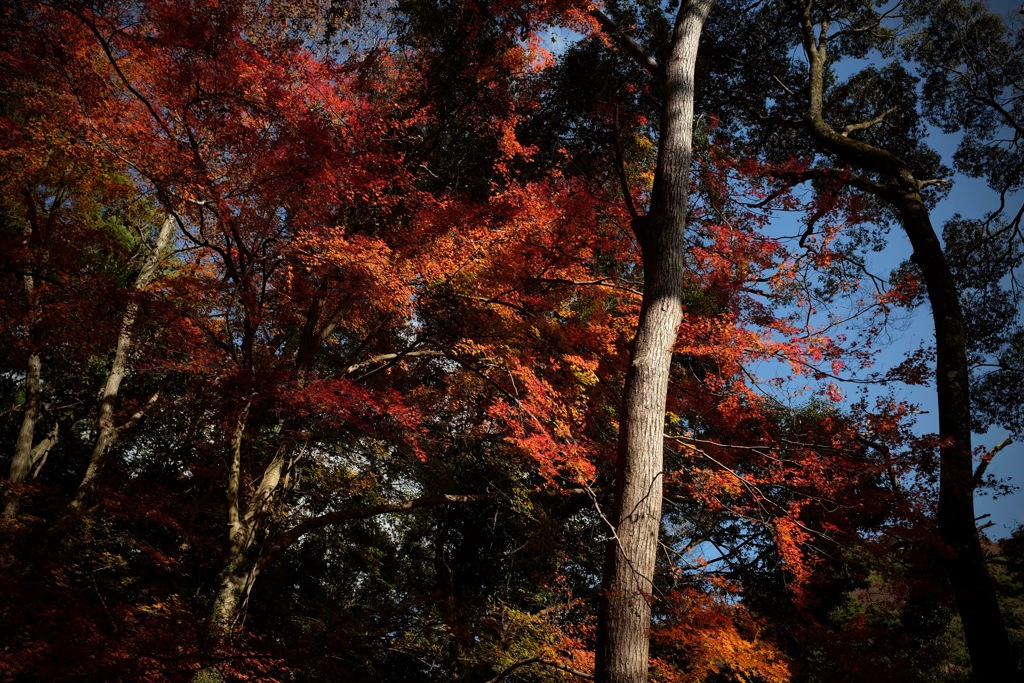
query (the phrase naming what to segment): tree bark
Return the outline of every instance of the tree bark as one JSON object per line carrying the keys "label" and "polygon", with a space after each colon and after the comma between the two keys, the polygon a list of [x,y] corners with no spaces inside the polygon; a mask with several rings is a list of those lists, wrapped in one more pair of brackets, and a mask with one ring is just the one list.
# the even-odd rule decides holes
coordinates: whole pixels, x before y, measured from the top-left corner
{"label": "tree bark", "polygon": [[27,319],[29,354],[26,364],[25,393],[25,405],[12,459],[8,481],[11,489],[5,497],[1,518],[15,519],[20,508],[21,496],[18,487],[26,481],[34,465],[39,462],[56,440],[55,434],[49,444],[45,441],[36,448],[34,444],[35,430],[42,413],[42,359],[40,353],[40,342],[37,322],[38,306],[32,257],[32,241],[37,217],[34,200],[26,189],[25,194],[29,216],[22,232],[22,244],[26,257],[26,267],[22,282],[27,310]]}
{"label": "tree bark", "polygon": [[96,420],[97,436],[86,471],[69,506],[72,511],[80,510],[86,498],[94,488],[107,454],[127,425],[117,426],[114,421],[114,414],[121,384],[128,370],[128,357],[132,344],[132,333],[139,310],[138,295],[153,281],[159,261],[173,234],[174,220],[173,215],[168,215],[163,222],[154,244],[134,282],[129,302],[122,318],[114,356],[101,396],[101,400]]}
{"label": "tree bark", "polygon": [[228,539],[224,562],[220,574],[220,585],[211,615],[214,633],[224,635],[230,633],[257,576],[265,564],[262,560],[262,550],[253,550],[257,540],[266,534],[267,524],[275,505],[283,498],[290,488],[295,455],[293,446],[285,443],[279,445],[272,459],[266,466],[259,483],[242,512],[241,499],[241,464],[243,441],[249,408],[247,404],[237,419],[236,428],[231,441],[231,461],[226,492],[227,499]]}
{"label": "tree bark", "polygon": [[865,180],[857,185],[891,204],[897,210],[904,230],[913,248],[913,259],[920,268],[931,306],[936,342],[936,382],[940,440],[940,476],[937,529],[937,553],[949,579],[962,622],[975,678],[979,681],[1013,680],[1018,672],[977,531],[974,508],[974,488],[970,420],[971,409],[966,334],[957,286],[921,195],[922,183],[904,161],[887,151],[839,133],[825,122],[823,112],[824,74],[827,57],[827,25],[815,36],[810,0],[801,3],[803,40],[809,68],[808,99],[804,122],[816,149],[833,155],[854,168],[875,173],[883,180],[879,183]]}
{"label": "tree bark", "polygon": [[619,440],[615,500],[609,523],[614,531],[608,543],[599,616],[595,679],[599,683],[640,683],[647,680],[652,586],[661,517],[664,419],[672,352],[682,315],[686,217],[688,210],[694,100],[694,73],[700,33],[714,0],[691,0],[682,4],[676,18],[670,54],[664,66],[665,101],[663,106],[658,159],[649,214],[633,223],[641,246],[644,275],[642,306],[627,373]]}
{"label": "tree bark", "polygon": [[[36,460],[33,456],[38,449],[34,448],[34,437],[36,425],[41,415],[41,356],[34,349],[30,354],[27,362],[25,386],[25,406],[12,460],[8,482],[11,487],[17,487],[25,482]],[[5,496],[2,518],[15,519],[20,508],[21,493],[15,488]]]}
{"label": "tree bark", "polygon": [[967,339],[958,291],[940,242],[931,225],[929,215],[918,192],[903,194],[897,206],[927,290],[936,336],[936,382],[940,443],[940,477],[937,527],[941,546],[938,551],[953,591],[953,596],[962,622],[975,679],[979,681],[1011,681],[1019,673],[980,542],[974,507],[974,487]]}

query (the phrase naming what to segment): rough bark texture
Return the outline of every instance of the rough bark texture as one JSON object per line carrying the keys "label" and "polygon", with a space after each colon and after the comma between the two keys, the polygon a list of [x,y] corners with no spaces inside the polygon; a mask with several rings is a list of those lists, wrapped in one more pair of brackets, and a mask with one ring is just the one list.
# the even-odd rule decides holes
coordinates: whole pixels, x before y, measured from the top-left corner
{"label": "rough bark texture", "polygon": [[[211,633],[216,637],[230,634],[261,570],[271,558],[262,549],[254,548],[255,540],[265,534],[267,521],[275,505],[282,500],[290,486],[292,469],[298,456],[292,444],[280,443],[274,456],[266,466],[257,488],[243,506],[241,485],[243,444],[250,403],[239,412],[231,442],[230,462],[226,490],[228,535],[224,561],[220,574],[220,583],[211,614]],[[346,309],[344,304],[328,314],[326,322],[321,323],[323,297],[326,291],[323,287],[308,311],[295,364],[295,378],[298,386],[304,385],[322,344],[338,324]],[[242,348],[250,347],[251,326],[245,323]],[[288,431],[283,422],[279,431]]]}
{"label": "rough bark texture", "polygon": [[[27,362],[25,388],[25,406],[12,460],[9,477],[9,485],[16,487],[25,482],[36,460],[33,455],[36,450],[33,445],[36,425],[41,415],[41,359],[39,353],[32,351]],[[17,515],[20,507],[20,494],[16,490],[9,493],[5,498],[2,518],[14,519]]]}
{"label": "rough bark texture", "polygon": [[[107,453],[128,425],[115,426],[114,413],[121,385],[128,369],[128,357],[132,343],[132,333],[139,310],[138,294],[151,283],[155,275],[159,261],[173,234],[174,219],[169,215],[162,224],[154,245],[135,280],[132,291],[133,296],[123,314],[114,356],[101,396],[101,400],[97,416],[97,436],[88,466],[70,506],[73,511],[81,508],[87,496],[95,486]],[[128,423],[133,423],[139,416],[132,418]]]}
{"label": "rough bark texture", "polygon": [[[33,270],[30,266],[21,279],[28,311],[29,356],[26,363],[25,400],[21,423],[12,458],[9,476],[9,484],[12,488],[5,497],[1,518],[12,519],[17,517],[22,497],[17,488],[27,480],[31,471],[45,456],[56,441],[57,435],[56,427],[49,437],[38,444],[34,444],[36,426],[42,415],[42,359],[39,352],[40,342],[36,318],[38,314]],[[32,253],[32,241],[36,216],[33,200],[27,194],[29,217],[22,234],[22,244],[27,256]]]}
{"label": "rough bark texture", "polygon": [[615,501],[610,521],[614,533],[608,545],[599,618],[595,679],[601,683],[639,683],[647,680],[652,584],[661,515],[664,417],[672,351],[682,317],[684,246],[692,143],[694,72],[699,36],[713,0],[695,0],[683,3],[676,18],[671,51],[664,68],[666,98],[663,109],[657,170],[649,215],[635,222],[635,229],[642,248],[644,279],[642,306],[627,376],[620,432]]}
{"label": "rough bark texture", "polygon": [[[244,435],[249,409],[248,403],[238,416],[231,442],[231,458],[226,489],[228,528],[228,542],[220,575],[220,587],[215,598],[212,614],[213,631],[215,635],[228,634],[232,629],[236,614],[255,576],[255,563],[247,557],[258,524],[262,518],[254,507],[255,500],[251,502],[245,514],[241,513],[241,460]],[[271,477],[279,480],[279,471],[272,461],[270,468],[278,477]],[[260,488],[265,492],[267,482],[263,481]],[[269,497],[264,494],[261,499],[265,500]]]}
{"label": "rough bark texture", "polygon": [[975,520],[967,351],[967,340],[958,291],[941,243],[936,234],[921,195],[922,184],[905,162],[887,151],[840,134],[825,122],[823,114],[824,69],[827,62],[827,25],[815,36],[810,2],[803,3],[803,40],[809,66],[808,106],[803,119],[812,140],[819,150],[834,155],[854,168],[875,174],[881,180],[855,179],[853,183],[895,206],[914,251],[913,258],[920,268],[931,306],[936,342],[936,384],[941,445],[937,540],[937,552],[948,576],[962,621],[976,681],[1014,680],[1018,672],[982,550]]}

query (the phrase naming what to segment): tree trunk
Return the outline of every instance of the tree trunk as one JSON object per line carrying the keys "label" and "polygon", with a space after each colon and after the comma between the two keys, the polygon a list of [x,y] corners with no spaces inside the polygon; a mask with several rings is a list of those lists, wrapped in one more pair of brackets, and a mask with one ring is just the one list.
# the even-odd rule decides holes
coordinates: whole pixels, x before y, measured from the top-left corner
{"label": "tree trunk", "polygon": [[231,441],[231,459],[226,490],[228,530],[228,542],[220,575],[220,584],[211,614],[212,631],[216,636],[229,634],[262,565],[260,554],[253,552],[254,541],[265,533],[267,521],[274,504],[290,486],[290,475],[292,450],[288,445],[280,444],[274,457],[266,467],[258,486],[242,512],[241,489],[241,466],[243,442],[249,409],[248,403],[239,414]]}
{"label": "tree trunk", "polygon": [[16,490],[10,491],[5,498],[2,517],[12,519],[17,516],[20,506],[20,493],[16,488],[26,481],[35,462],[34,453],[38,451],[34,446],[35,429],[41,414],[41,359],[39,353],[33,350],[28,359],[26,372],[25,391],[25,407],[10,467],[9,485]]}
{"label": "tree trunk", "polygon": [[230,548],[223,568],[220,575],[220,585],[211,612],[211,633],[217,637],[227,635],[233,630],[239,615],[247,600],[250,591],[258,573],[258,563],[248,558],[247,549],[240,546]]}
{"label": "tree trunk", "polygon": [[29,354],[26,365],[25,402],[22,419],[12,458],[9,477],[9,485],[12,489],[5,497],[1,518],[15,519],[20,508],[21,496],[17,488],[26,481],[33,467],[56,441],[55,433],[49,444],[45,441],[37,447],[34,443],[35,430],[42,413],[42,364],[39,334],[37,323],[38,309],[31,256],[35,217],[34,202],[26,192],[29,210],[29,220],[25,225],[22,235],[22,245],[26,253],[26,272],[22,278],[28,317]]}
{"label": "tree trunk", "polygon": [[114,358],[103,389],[96,422],[97,436],[87,469],[69,506],[72,511],[80,510],[87,496],[94,488],[107,453],[117,440],[127,425],[115,426],[114,413],[120,386],[128,370],[128,357],[132,343],[132,333],[139,309],[138,295],[152,282],[162,254],[173,236],[174,218],[169,214],[162,224],[154,245],[135,280],[131,294],[132,296],[122,317]]}
{"label": "tree trunk", "polygon": [[958,291],[940,242],[932,227],[928,213],[918,191],[901,196],[898,206],[904,228],[914,250],[914,259],[921,270],[932,311],[936,342],[936,384],[941,444],[938,516],[939,555],[950,582],[963,627],[976,681],[1002,681],[1014,679],[1018,671],[980,542],[974,508],[974,486],[967,339]]}
{"label": "tree trunk", "polygon": [[999,681],[1016,679],[1018,671],[980,543],[974,512],[974,486],[970,422],[971,410],[966,335],[958,290],[942,247],[921,196],[922,184],[903,160],[885,150],[840,134],[825,122],[823,103],[825,65],[828,59],[826,28],[816,38],[809,0],[802,3],[802,38],[808,59],[808,100],[803,122],[817,150],[835,155],[842,163],[880,175],[881,183],[862,178],[850,180],[890,204],[899,212],[901,224],[913,247],[913,259],[921,270],[931,306],[936,340],[936,386],[939,418],[940,454],[940,481],[936,540],[938,556],[949,578],[963,626],[976,681]]}
{"label": "tree trunk", "polygon": [[672,352],[682,315],[684,263],[689,174],[691,160],[695,61],[700,34],[713,0],[691,0],[682,4],[676,19],[670,56],[664,68],[666,91],[660,135],[659,152],[650,212],[646,217],[635,221],[634,227],[641,245],[644,274],[642,307],[628,367],[620,430],[615,499],[610,522],[614,533],[608,544],[599,617],[595,678],[599,683],[640,683],[647,680],[652,584],[661,516],[664,418]]}

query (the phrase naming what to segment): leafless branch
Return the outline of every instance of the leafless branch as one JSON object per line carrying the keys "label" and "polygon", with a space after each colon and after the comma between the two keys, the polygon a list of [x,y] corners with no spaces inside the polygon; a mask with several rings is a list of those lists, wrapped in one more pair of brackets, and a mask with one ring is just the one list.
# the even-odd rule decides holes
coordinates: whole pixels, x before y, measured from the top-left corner
{"label": "leafless branch", "polygon": [[626,166],[620,138],[620,106],[616,102],[615,107],[613,129],[612,133],[615,156],[615,162],[624,202],[631,218],[635,220],[639,217],[632,198],[632,194],[626,173]]}
{"label": "leafless branch", "polygon": [[607,35],[614,40],[635,61],[643,68],[656,77],[660,76],[660,67],[656,60],[641,46],[612,20],[600,10],[594,9],[589,12],[599,23]]}
{"label": "leafless branch", "polygon": [[640,290],[625,286],[616,284],[613,282],[629,282],[621,278],[613,277],[606,277],[592,280],[582,281],[559,278],[538,278],[537,282],[564,284],[578,286],[602,286],[618,290],[625,291],[638,295],[643,294]]}
{"label": "leafless branch", "polygon": [[117,428],[117,432],[119,433],[129,429],[145,416],[145,415],[158,401],[162,392],[169,380],[165,379],[157,390],[148,398],[146,403],[127,420]]}
{"label": "leafless branch", "polygon": [[534,664],[546,666],[565,672],[577,677],[589,680],[593,680],[594,676],[585,672],[549,659],[540,654],[539,655],[518,661],[507,667],[496,676],[485,683],[498,683],[516,670],[520,668]]}
{"label": "leafless branch", "polygon": [[403,352],[382,354],[376,355],[364,361],[350,365],[344,371],[344,375],[351,375],[364,368],[380,363],[390,361],[399,361],[405,358],[414,357],[444,357],[448,355],[446,352],[437,350],[424,349],[422,350],[412,350]]}
{"label": "leafless branch", "polygon": [[883,122],[887,116],[897,111],[898,107],[893,106],[883,112],[877,116],[868,120],[846,125],[841,132],[842,137],[848,137],[850,133],[868,129]]}
{"label": "leafless branch", "polygon": [[[294,543],[305,534],[318,529],[345,522],[366,519],[386,514],[408,512],[416,509],[446,505],[461,505],[482,503],[499,499],[504,495],[501,491],[474,494],[435,494],[402,501],[342,509],[307,519],[298,523],[271,543],[260,559],[260,566],[265,566],[284,550]],[[592,491],[588,488],[551,489],[537,492],[541,495],[560,496],[574,496],[586,493],[593,495]]]}
{"label": "leafless branch", "polygon": [[975,486],[979,485],[987,470],[989,465],[996,454],[1013,443],[1013,438],[1007,437],[984,455],[982,457],[975,471],[973,479]]}

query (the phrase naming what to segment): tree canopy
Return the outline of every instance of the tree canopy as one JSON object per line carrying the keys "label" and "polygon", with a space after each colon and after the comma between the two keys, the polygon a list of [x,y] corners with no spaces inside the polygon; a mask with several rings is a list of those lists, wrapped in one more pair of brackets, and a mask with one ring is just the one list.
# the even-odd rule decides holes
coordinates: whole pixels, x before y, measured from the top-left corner
{"label": "tree canopy", "polygon": [[[502,2],[497,0],[62,0],[0,7],[0,267],[0,466],[0,675],[7,680],[704,682],[1013,680],[1024,661],[1024,531],[989,539],[973,508],[978,494],[1015,495],[989,468],[1023,434],[1024,340],[1020,279],[1024,265],[1023,24],[978,2],[739,0]],[[963,177],[983,180],[992,195],[938,225],[936,206]],[[931,344],[903,357],[886,348],[911,314]],[[920,395],[933,394],[939,419],[933,434],[916,424]],[[937,130],[959,140],[946,159],[932,144]],[[977,434],[1007,433],[998,447],[978,447]]]}

